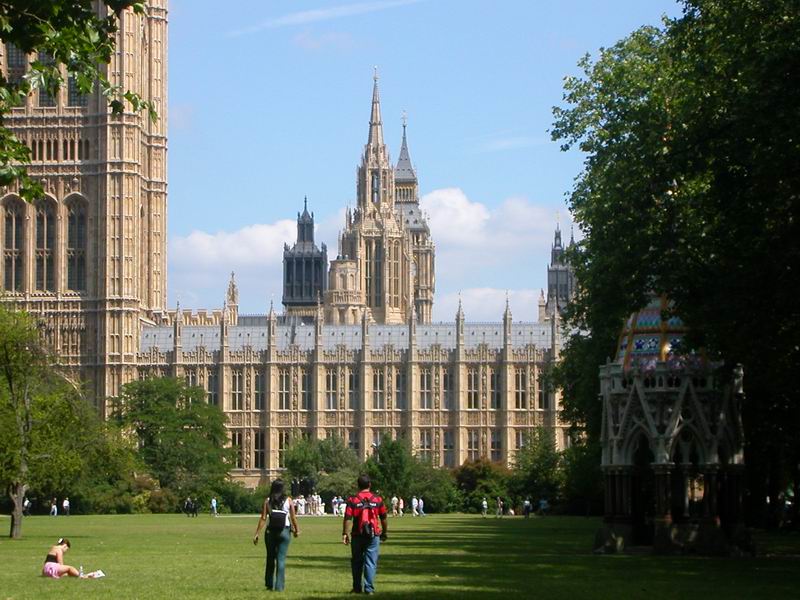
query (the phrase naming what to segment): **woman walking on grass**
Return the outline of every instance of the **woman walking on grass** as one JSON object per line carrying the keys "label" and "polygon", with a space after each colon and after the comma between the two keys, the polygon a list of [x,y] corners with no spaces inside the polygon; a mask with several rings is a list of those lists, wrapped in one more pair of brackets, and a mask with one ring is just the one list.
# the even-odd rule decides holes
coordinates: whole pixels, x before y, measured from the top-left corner
{"label": "woman walking on grass", "polygon": [[267,523],[267,532],[265,538],[267,555],[266,560],[265,585],[270,590],[283,591],[285,582],[285,565],[288,548],[292,533],[296,538],[299,534],[299,530],[292,500],[285,492],[284,484],[281,479],[277,479],[272,482],[270,492],[264,503],[253,540],[254,545],[258,543],[259,534],[265,523]]}

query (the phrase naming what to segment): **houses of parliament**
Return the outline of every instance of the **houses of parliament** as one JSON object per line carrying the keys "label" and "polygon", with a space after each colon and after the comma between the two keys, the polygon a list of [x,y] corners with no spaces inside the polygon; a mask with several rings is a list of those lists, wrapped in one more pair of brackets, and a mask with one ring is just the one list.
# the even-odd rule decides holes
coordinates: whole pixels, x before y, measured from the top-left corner
{"label": "houses of parliament", "polygon": [[[232,477],[252,487],[276,475],[282,468],[282,455],[294,435],[339,436],[363,459],[387,436],[408,438],[415,452],[438,466],[452,467],[480,456],[509,465],[533,427],[553,428],[559,448],[569,444],[566,428],[559,419],[559,395],[548,389],[543,375],[558,355],[562,337],[559,312],[573,295],[575,282],[565,260],[561,232],[556,230],[548,271],[548,290],[540,296],[536,321],[515,321],[507,303],[502,319],[494,323],[469,323],[460,305],[451,322],[431,322],[435,291],[435,243],[419,203],[419,183],[410,155],[405,121],[398,161],[393,164],[384,141],[378,78],[374,77],[367,139],[357,172],[356,206],[346,214],[335,257],[329,261],[326,246],[314,240],[314,217],[305,204],[297,218],[297,242],[284,247],[282,310],[273,306],[260,315],[239,314],[239,292],[232,274],[220,310],[195,310],[167,307],[167,0],[149,0],[145,16],[124,11],[107,78],[153,103],[160,117],[155,123],[138,113],[113,114],[100,94],[81,96],[70,80],[55,98],[40,90],[7,116],[5,125],[31,148],[30,174],[43,184],[44,196],[32,203],[23,202],[13,187],[0,188],[0,300],[37,316],[45,338],[63,368],[72,373],[103,415],[123,384],[142,378],[172,376],[205,390],[207,400],[225,412],[231,445],[238,450]],[[3,74],[10,79],[22,76],[32,57],[7,44],[0,49]]]}

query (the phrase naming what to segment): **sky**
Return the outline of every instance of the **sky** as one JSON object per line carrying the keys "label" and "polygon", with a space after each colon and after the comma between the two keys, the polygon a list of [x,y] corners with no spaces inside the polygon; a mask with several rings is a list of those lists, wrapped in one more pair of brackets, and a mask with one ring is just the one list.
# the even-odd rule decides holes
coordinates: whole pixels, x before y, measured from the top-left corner
{"label": "sky", "polygon": [[306,196],[316,221],[316,241],[327,243],[329,259],[335,257],[346,206],[355,204],[356,170],[367,139],[374,66],[378,68],[384,136],[394,162],[400,150],[403,111],[407,112],[409,149],[420,183],[420,203],[428,218],[436,248],[435,321],[452,321],[461,298],[467,321],[498,321],[508,296],[514,320],[536,321],[539,292],[544,286],[556,222],[568,240],[571,223],[566,200],[584,159],[578,151],[564,152],[549,137],[553,106],[562,105],[563,77],[580,74],[575,64],[585,54],[609,46],[643,24],[658,25],[663,15],[678,16],[681,8],[674,0],[236,0],[171,0],[169,19],[169,137],[168,294],[170,306],[216,308],[222,305],[231,271],[237,275],[240,314],[266,313],[272,301],[280,311],[283,245],[295,241],[297,214]]}

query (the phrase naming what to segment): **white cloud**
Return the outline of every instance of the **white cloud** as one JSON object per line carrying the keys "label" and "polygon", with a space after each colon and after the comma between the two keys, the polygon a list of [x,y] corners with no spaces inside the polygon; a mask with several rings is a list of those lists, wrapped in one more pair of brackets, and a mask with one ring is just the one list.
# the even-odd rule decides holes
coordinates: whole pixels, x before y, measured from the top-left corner
{"label": "white cloud", "polygon": [[339,32],[334,32],[316,33],[309,31],[304,31],[293,36],[292,40],[293,44],[304,50],[311,52],[321,50],[328,50],[333,49],[344,50],[348,50],[354,47],[354,39],[349,33]]}
{"label": "white cloud", "polygon": [[457,292],[438,294],[434,306],[435,320],[450,321],[454,320],[460,298],[467,322],[497,322],[501,320],[504,312],[507,296],[514,321],[536,321],[538,314],[538,302],[540,290],[536,289],[519,289],[508,290],[488,288],[470,288]]}
{"label": "white cloud", "polygon": [[486,225],[490,218],[490,214],[487,208],[482,204],[470,201],[462,190],[458,188],[443,188],[424,195],[420,203],[423,210],[427,213],[428,221],[433,233],[434,241],[438,244],[472,245],[477,241],[483,240],[486,232]]}
{"label": "white cloud", "polygon": [[267,20],[239,30],[228,32],[228,36],[233,37],[255,33],[263,30],[284,27],[301,25],[370,13],[417,3],[423,0],[380,0],[376,1],[356,3],[325,8],[299,11]]}

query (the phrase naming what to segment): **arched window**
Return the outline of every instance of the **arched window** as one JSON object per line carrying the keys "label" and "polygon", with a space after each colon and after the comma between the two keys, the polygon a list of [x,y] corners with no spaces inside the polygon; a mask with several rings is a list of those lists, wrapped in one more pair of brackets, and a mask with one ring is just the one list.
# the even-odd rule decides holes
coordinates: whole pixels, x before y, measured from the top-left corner
{"label": "arched window", "polygon": [[67,201],[68,214],[67,231],[67,288],[74,291],[86,291],[86,263],[87,229],[86,204],[81,198],[74,198]]}
{"label": "arched window", "polygon": [[11,198],[4,201],[3,212],[4,223],[3,230],[3,263],[4,271],[3,282],[5,291],[18,292],[23,290],[23,273],[24,229],[25,215],[24,206],[21,201]]}
{"label": "arched window", "polygon": [[55,269],[56,223],[55,212],[52,202],[46,199],[36,202],[36,247],[35,251],[36,261],[36,268],[35,289],[42,291],[54,291],[55,287],[54,275]]}

